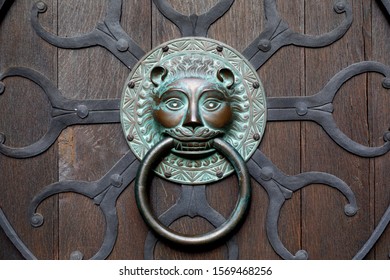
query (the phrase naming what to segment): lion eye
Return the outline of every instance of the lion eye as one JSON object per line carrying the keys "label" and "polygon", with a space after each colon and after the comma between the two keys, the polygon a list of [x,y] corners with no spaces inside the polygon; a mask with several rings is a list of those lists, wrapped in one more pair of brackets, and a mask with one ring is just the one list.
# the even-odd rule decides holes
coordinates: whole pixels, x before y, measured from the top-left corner
{"label": "lion eye", "polygon": [[170,98],[165,102],[165,106],[170,110],[176,111],[182,109],[184,106],[184,104],[180,99],[176,98]]}
{"label": "lion eye", "polygon": [[217,99],[212,99],[210,98],[206,100],[205,101],[203,104],[203,108],[208,111],[214,111],[220,108],[222,103],[221,101]]}

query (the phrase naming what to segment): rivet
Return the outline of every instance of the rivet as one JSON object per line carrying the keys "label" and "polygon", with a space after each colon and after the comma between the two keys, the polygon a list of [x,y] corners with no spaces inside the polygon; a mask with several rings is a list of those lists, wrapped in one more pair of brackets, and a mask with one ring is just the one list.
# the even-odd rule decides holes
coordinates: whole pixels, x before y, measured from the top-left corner
{"label": "rivet", "polygon": [[260,140],[261,137],[260,136],[258,133],[256,133],[253,135],[253,139],[256,141]]}
{"label": "rivet", "polygon": [[47,8],[47,7],[46,3],[45,3],[41,1],[39,2],[37,2],[36,5],[37,8],[40,13],[42,13],[46,12]]}
{"label": "rivet", "polygon": [[216,173],[216,175],[218,178],[222,178],[223,176],[223,172],[220,170],[219,169]]}
{"label": "rivet", "polygon": [[348,216],[350,217],[355,215],[357,212],[357,208],[350,204],[349,204],[345,206],[344,209],[344,213]]}
{"label": "rivet", "polygon": [[299,116],[303,116],[307,114],[308,112],[308,108],[306,104],[302,102],[298,102],[300,103],[296,104],[296,112]]}
{"label": "rivet", "polygon": [[382,86],[387,89],[390,89],[390,78],[385,78],[384,80],[383,78]]}
{"label": "rivet", "polygon": [[162,51],[164,52],[168,52],[169,50],[169,46],[165,45],[162,47]]}
{"label": "rivet", "polygon": [[127,138],[127,140],[131,142],[132,140],[133,142],[134,138],[133,134],[129,133],[126,138]]}
{"label": "rivet", "polygon": [[43,224],[44,220],[43,216],[41,214],[37,213],[36,213],[31,217],[30,222],[33,227],[39,227]]}
{"label": "rivet", "polygon": [[127,40],[122,38],[120,39],[116,42],[116,48],[119,50],[117,51],[123,52],[127,51],[129,47],[129,44]]}
{"label": "rivet", "polygon": [[259,41],[258,47],[261,51],[266,52],[270,50],[271,48],[271,41],[267,39],[263,39]]}
{"label": "rivet", "polygon": [[166,178],[170,178],[172,175],[172,173],[168,171],[166,171],[165,173],[164,171],[164,175]]}
{"label": "rivet", "polygon": [[295,258],[293,259],[302,260],[307,260],[308,258],[308,253],[304,250],[300,250],[295,254]]}
{"label": "rivet", "polygon": [[78,116],[82,119],[86,118],[89,114],[89,110],[88,110],[87,106],[83,105],[78,105],[75,110],[76,111]]}
{"label": "rivet", "polygon": [[219,45],[216,47],[216,49],[218,52],[222,52],[223,50],[223,46]]}
{"label": "rivet", "polygon": [[0,82],[0,95],[4,93],[5,89],[5,84],[2,82]]}
{"label": "rivet", "polygon": [[83,253],[77,250],[78,251],[73,251],[70,255],[70,260],[82,260],[84,256]]}
{"label": "rivet", "polygon": [[131,81],[128,83],[128,87],[133,88],[135,87],[135,82],[133,81]]}
{"label": "rivet", "polygon": [[119,174],[114,174],[110,177],[111,181],[111,184],[115,187],[119,188],[123,183],[123,177]]}
{"label": "rivet", "polygon": [[258,89],[260,86],[259,82],[254,82],[252,85],[254,89]]}
{"label": "rivet", "polygon": [[274,176],[272,167],[266,167],[268,166],[261,168],[261,173],[260,175],[263,180],[268,181],[272,179],[273,177]]}
{"label": "rivet", "polygon": [[344,12],[346,7],[346,5],[344,1],[340,1],[336,3],[335,2],[334,8],[335,12],[340,13]]}

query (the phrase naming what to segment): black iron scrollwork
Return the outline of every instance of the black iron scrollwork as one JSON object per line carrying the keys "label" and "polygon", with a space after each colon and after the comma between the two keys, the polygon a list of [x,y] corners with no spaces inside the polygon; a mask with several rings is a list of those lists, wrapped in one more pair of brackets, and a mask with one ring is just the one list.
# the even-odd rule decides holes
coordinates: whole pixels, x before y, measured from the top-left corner
{"label": "black iron scrollwork", "polygon": [[139,164],[131,152],[128,152],[109,172],[98,181],[93,182],[71,181],[62,181],[48,186],[33,198],[29,207],[28,212],[31,224],[34,227],[42,226],[44,219],[41,213],[36,213],[37,208],[44,200],[53,195],[66,192],[71,192],[85,196],[93,200],[95,204],[99,206],[104,215],[106,225],[105,236],[100,249],[91,259],[104,259],[108,257],[114,247],[117,237],[118,218],[116,208],[116,201],[121,194],[135,178]]}
{"label": "black iron scrollwork", "polygon": [[17,234],[16,232],[5,215],[5,214],[1,208],[0,209],[0,226],[4,231],[7,236],[22,255],[26,260],[34,260],[38,259],[36,257],[24,243]]}
{"label": "black iron scrollwork", "polygon": [[313,184],[322,184],[327,185],[338,190],[345,196],[349,203],[345,206],[344,211],[346,215],[351,216],[355,215],[357,211],[357,206],[356,199],[352,191],[346,183],[337,177],[327,173],[317,172],[309,172],[303,173],[293,176],[288,176],[284,174],[265,157],[260,151],[256,152],[247,164],[251,175],[267,192],[270,201],[267,214],[266,227],[268,238],[276,253],[285,259],[307,259],[308,255],[306,251],[302,250],[298,251],[295,255],[291,254],[285,247],[278,236],[278,222],[280,211],[285,201],[292,197],[293,192],[301,189],[306,186]]}
{"label": "black iron scrollwork", "polygon": [[[319,124],[334,141],[347,151],[363,157],[377,157],[390,151],[390,132],[384,132],[384,143],[381,147],[367,147],[351,140],[338,128],[332,116],[334,98],[341,86],[348,80],[357,75],[367,72],[376,72],[385,76],[382,84],[384,88],[390,88],[390,67],[377,62],[366,61],[351,65],[334,76],[322,90],[313,96],[301,97],[267,98],[267,112],[269,121],[313,121]],[[5,79],[14,76],[29,79],[41,87],[45,93],[52,108],[48,132],[34,144],[21,148],[12,148],[5,145],[5,136],[0,133],[0,153],[15,158],[24,158],[36,156],[48,149],[67,126],[78,124],[119,123],[119,100],[71,100],[64,98],[58,89],[45,77],[32,69],[22,68],[12,68],[0,75],[0,95],[6,91]],[[257,150],[247,163],[250,174],[268,194],[269,204],[266,219],[266,232],[270,243],[277,254],[284,259],[308,259],[308,253],[303,249],[293,254],[285,247],[278,235],[278,224],[280,212],[286,200],[290,199],[295,192],[311,184],[322,184],[337,189],[348,201],[344,209],[345,215],[352,216],[358,211],[356,199],[350,187],[342,180],[331,174],[319,172],[307,172],[292,176],[282,173],[273,163]],[[103,243],[92,259],[104,259],[108,257],[115,245],[117,237],[118,219],[116,209],[116,200],[135,178],[140,163],[129,150],[100,180],[94,182],[74,181],[62,181],[47,186],[32,199],[28,212],[32,227],[41,227],[44,221],[42,214],[36,212],[39,205],[49,197],[60,193],[71,192],[91,198],[104,214],[106,225]],[[38,21],[39,14],[46,12],[47,6],[42,2],[38,2],[32,7],[31,24],[40,37],[57,47],[74,49],[101,46],[108,50],[129,68],[133,67],[145,53],[120,25],[122,0],[110,0],[106,17],[92,32],[78,37],[63,38],[45,31]],[[324,47],[338,40],[347,32],[352,22],[351,6],[345,1],[338,1],[334,6],[335,12],[346,14],[343,22],[334,30],[320,36],[311,36],[293,32],[285,21],[280,17],[274,0],[264,0],[266,23],[265,30],[242,52],[257,70],[276,52],[285,45],[292,45],[307,47]],[[168,227],[175,221],[184,216],[194,217],[199,216],[204,218],[217,228],[226,222],[225,218],[208,204],[205,192],[206,187],[182,185],[182,193],[176,204],[163,213],[158,219],[163,226]],[[179,28],[182,36],[206,36],[210,26],[233,6],[234,0],[220,1],[209,11],[201,15],[185,16],[174,10],[167,0],[153,0],[154,3],[161,13]],[[16,247],[26,259],[37,259],[19,237],[0,207],[0,226]],[[372,235],[353,259],[361,259],[365,257],[385,230],[390,221],[390,206],[383,215]],[[144,251],[146,258],[151,259],[158,239],[151,231],[146,239]],[[238,259],[238,246],[234,236],[226,241],[229,259]],[[0,0],[0,23],[6,8],[14,1]],[[385,0],[379,1],[390,14],[390,5]],[[70,258],[82,259],[82,252],[75,252]]]}
{"label": "black iron scrollwork", "polygon": [[176,11],[167,0],[153,0],[155,4],[161,13],[178,27],[183,37],[192,36],[201,36],[206,37],[208,30],[213,23],[227,12],[231,6],[235,0],[221,0],[212,8],[207,12],[203,14],[199,15],[193,14],[189,16],[184,15]]}
{"label": "black iron scrollwork", "polygon": [[[50,123],[47,133],[38,141],[26,147],[16,148],[9,147],[5,145],[5,135],[0,132],[0,152],[8,156],[16,158],[26,158],[35,156],[44,152],[56,141],[62,130],[69,126],[77,124],[91,124],[114,123],[119,122],[119,100],[72,100],[64,98],[59,90],[45,77],[41,74],[29,68],[11,68],[0,75],[0,81],[13,76],[26,78],[37,84],[45,93],[52,107]],[[4,92],[6,87],[5,83],[2,83],[2,92]]]}
{"label": "black iron scrollwork", "polygon": [[383,138],[385,142],[381,147],[367,147],[352,140],[343,133],[338,127],[332,115],[333,111],[333,102],[336,95],[341,86],[348,80],[357,75],[367,72],[376,72],[385,76],[382,85],[385,89],[390,89],[390,67],[377,62],[367,61],[353,64],[341,71],[331,79],[323,89],[315,95],[306,97],[294,97],[268,98],[268,121],[295,120],[309,120],[318,123],[335,142],[343,148],[351,153],[364,157],[374,157],[382,155],[386,153],[390,150],[390,131],[385,132]]}
{"label": "black iron scrollwork", "polygon": [[276,4],[274,0],[265,0],[264,3],[265,16],[267,20],[265,30],[243,51],[243,55],[251,62],[256,69],[258,69],[276,52],[281,48],[288,45],[294,45],[304,47],[323,47],[329,45],[338,40],[347,32],[352,23],[352,13],[350,5],[347,2],[342,0],[337,2],[334,6],[335,13],[345,13],[346,18],[344,20],[337,28],[325,34],[317,36],[312,36],[298,33],[291,30],[286,22],[279,15]]}
{"label": "black iron scrollwork", "polygon": [[12,4],[14,0],[0,0],[0,24],[2,20],[5,15]]}
{"label": "black iron scrollwork", "polygon": [[[183,185],[181,194],[175,205],[174,205],[158,217],[158,220],[167,227],[176,221],[183,217],[188,217],[192,218],[196,217],[200,217],[205,219],[216,228],[221,226],[226,220],[222,215],[209,205],[206,196],[206,186],[193,186]],[[154,251],[158,241],[158,237],[150,231],[146,239],[145,244],[144,253],[145,259],[154,259]],[[238,259],[239,253],[237,241],[234,236],[227,241],[226,244],[228,252],[227,259],[233,260]]]}
{"label": "black iron scrollwork", "polygon": [[33,27],[39,36],[51,44],[60,48],[77,49],[95,46],[101,46],[107,49],[121,61],[125,65],[129,68],[132,68],[145,53],[131,37],[125,32],[120,24],[122,3],[122,0],[109,0],[108,9],[105,19],[101,22],[99,22],[94,30],[87,34],[75,37],[60,37],[48,32],[39,24],[38,17],[40,13],[46,12],[47,8],[46,4],[43,2],[37,2],[33,7],[31,15],[31,22]]}
{"label": "black iron scrollwork", "polygon": [[389,206],[383,215],[379,222],[377,226],[370,237],[367,241],[359,251],[353,258],[355,260],[362,260],[370,251],[376,243],[383,233],[390,222],[390,206]]}
{"label": "black iron scrollwork", "polygon": [[386,9],[387,13],[387,17],[390,21],[390,2],[387,0],[376,0]]}

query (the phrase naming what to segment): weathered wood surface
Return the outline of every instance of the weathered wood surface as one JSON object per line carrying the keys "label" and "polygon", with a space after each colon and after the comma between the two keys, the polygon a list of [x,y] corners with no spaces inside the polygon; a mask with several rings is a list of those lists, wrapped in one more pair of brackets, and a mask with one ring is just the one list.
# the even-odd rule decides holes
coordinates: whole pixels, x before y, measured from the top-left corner
{"label": "weathered wood surface", "polygon": [[[58,176],[57,162],[58,154],[56,144],[48,152],[35,158],[25,160],[11,159],[0,155],[0,204],[10,221],[26,244],[39,258],[50,259],[57,257],[56,250],[56,222],[58,218],[56,199],[49,199],[38,209],[44,213],[46,220],[44,228],[32,229],[27,216],[27,208],[31,199],[41,188],[57,180]],[[56,83],[57,73],[57,63],[56,48],[49,45],[38,37],[32,29],[29,20],[29,12],[31,8],[31,1],[15,1],[1,23],[0,32],[0,72],[10,67],[22,66],[32,68],[40,72]],[[0,98],[0,131],[6,135],[6,143],[11,146],[20,147],[30,144],[38,140],[46,132],[50,110],[49,105],[43,92],[37,85],[25,79],[19,78],[6,78],[6,90]],[[17,259],[21,257],[9,242],[1,230],[0,233],[0,259]],[[42,25],[52,32],[56,30],[56,11],[51,0],[46,2],[51,6],[48,10],[48,16],[42,17]],[[3,246],[9,250],[3,250]]]}
{"label": "weathered wood surface", "polygon": [[[342,212],[346,202],[340,193],[326,186],[314,185],[296,193],[284,205],[279,222],[279,234],[286,247],[293,253],[301,249],[307,250],[311,259],[349,259],[354,256],[370,235],[390,201],[388,177],[390,154],[374,159],[365,159],[349,154],[333,143],[318,125],[308,122],[268,122],[260,148],[284,173],[292,175],[307,171],[322,171],[334,174],[348,183],[356,195],[359,208],[358,214],[349,218]],[[39,229],[31,228],[26,214],[28,204],[34,195],[45,186],[58,180],[96,180],[104,175],[128,149],[120,125],[72,126],[63,132],[55,145],[44,154],[28,160],[13,160],[0,155],[0,204],[21,237],[39,258],[68,259],[73,251],[79,250],[89,259],[100,247],[104,232],[104,218],[98,208],[90,200],[75,194],[62,194],[49,199],[38,209],[45,215],[45,224]],[[31,1],[16,1],[0,24],[0,72],[11,66],[31,67],[49,77],[67,98],[90,99],[119,98],[129,70],[107,51],[100,47],[78,50],[57,49],[40,39],[31,28],[29,21]],[[353,1],[354,23],[342,40],[326,48],[310,49],[288,46],[276,53],[258,72],[268,96],[302,96],[315,94],[339,71],[352,63],[364,60],[375,60],[390,65],[390,25],[375,1]],[[336,97],[334,114],[338,125],[350,137],[360,143],[374,146],[383,144],[383,132],[389,129],[390,111],[389,92],[381,87],[382,76],[375,74],[363,74],[347,82]],[[34,142],[46,131],[49,108],[41,90],[30,82],[16,78],[8,78],[6,93],[0,96],[0,131],[7,135],[7,143],[19,146]],[[39,18],[46,29],[61,36],[74,36],[90,31],[105,16],[107,1],[54,0],[46,1],[49,10]],[[146,52],[165,41],[180,37],[179,29],[160,14],[152,1],[123,1],[122,26]],[[224,42],[241,51],[260,34],[264,27],[263,6],[256,0],[236,0],[229,11],[209,29],[209,37]],[[268,202],[266,192],[253,180],[253,198],[247,219],[237,234],[241,259],[279,259],[268,242],[265,230],[265,218]],[[314,35],[326,32],[336,27],[344,17],[333,12],[333,0],[321,1],[295,1],[277,1],[280,14],[294,31]],[[144,242],[148,230],[138,213],[131,184],[118,200],[119,230],[118,241],[109,259],[142,259]],[[225,217],[229,216],[237,197],[237,180],[233,176],[206,188],[210,204]],[[155,259],[226,259],[226,247],[222,246],[202,252],[188,252],[159,243],[155,251]],[[150,198],[157,213],[161,213],[174,204],[180,193],[180,187],[155,177]],[[183,14],[203,13],[218,2],[217,0],[169,0],[173,7]],[[180,232],[194,234],[213,229],[209,223],[200,218],[184,218],[171,227]],[[388,229],[368,258],[373,259],[387,259],[390,251],[390,233]],[[0,230],[0,259],[22,258]]]}

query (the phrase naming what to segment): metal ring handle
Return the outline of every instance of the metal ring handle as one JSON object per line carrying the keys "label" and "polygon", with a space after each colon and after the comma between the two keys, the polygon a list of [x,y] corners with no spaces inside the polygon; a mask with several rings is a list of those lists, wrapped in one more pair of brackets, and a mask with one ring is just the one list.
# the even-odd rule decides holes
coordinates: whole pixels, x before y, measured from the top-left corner
{"label": "metal ring handle", "polygon": [[251,196],[250,176],[244,160],[241,156],[232,146],[221,139],[216,138],[213,145],[215,149],[222,153],[231,163],[237,173],[239,186],[239,198],[231,215],[221,226],[207,233],[193,236],[183,235],[178,234],[162,224],[153,214],[148,199],[148,188],[147,183],[152,167],[156,165],[174,146],[174,140],[171,138],[165,138],[148,151],[141,163],[138,172],[135,183],[135,196],[138,208],[146,224],[159,236],[175,244],[185,246],[197,246],[208,245],[221,240],[230,234],[242,221],[248,208]]}

